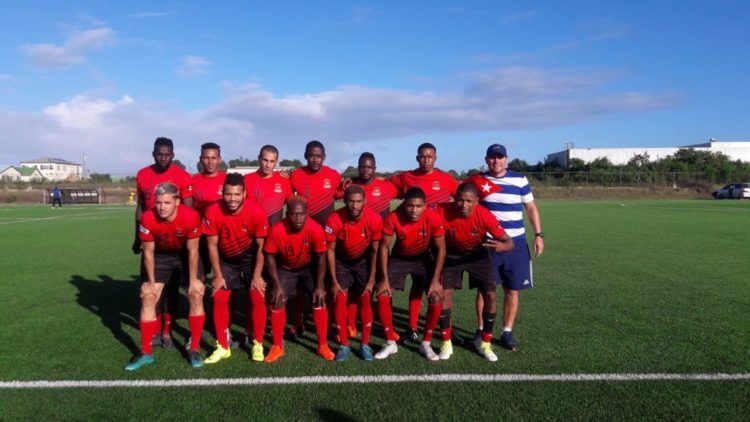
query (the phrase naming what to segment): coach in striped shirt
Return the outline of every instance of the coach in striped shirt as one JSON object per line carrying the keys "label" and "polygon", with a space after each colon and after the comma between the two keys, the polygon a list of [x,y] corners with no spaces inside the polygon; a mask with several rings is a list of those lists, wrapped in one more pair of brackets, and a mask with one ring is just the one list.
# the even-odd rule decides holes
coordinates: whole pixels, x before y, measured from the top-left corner
{"label": "coach in striped shirt", "polygon": [[[506,148],[499,144],[493,144],[487,150],[485,159],[488,169],[485,173],[473,176],[472,180],[480,190],[480,204],[489,209],[515,243],[515,247],[509,252],[491,253],[493,264],[497,270],[496,275],[498,284],[502,284],[504,292],[503,309],[503,330],[500,340],[503,347],[512,351],[518,351],[518,344],[513,335],[512,330],[519,304],[519,291],[533,287],[531,256],[526,240],[523,216],[524,207],[534,231],[534,254],[539,257],[545,248],[540,216],[528,180],[524,175],[507,170],[508,159]],[[477,346],[481,340],[481,328],[487,324],[493,325],[496,311],[494,302],[485,308],[481,295],[477,294],[477,314],[479,329],[473,343]]]}

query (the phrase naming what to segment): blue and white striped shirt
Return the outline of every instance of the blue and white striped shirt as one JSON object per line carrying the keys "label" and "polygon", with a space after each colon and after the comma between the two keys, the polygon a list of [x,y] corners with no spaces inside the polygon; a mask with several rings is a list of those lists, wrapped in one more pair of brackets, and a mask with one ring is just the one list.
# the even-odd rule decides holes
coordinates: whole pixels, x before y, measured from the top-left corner
{"label": "blue and white striped shirt", "polygon": [[503,177],[496,178],[491,176],[486,171],[482,176],[488,181],[501,189],[499,192],[492,192],[482,197],[480,204],[484,206],[491,211],[495,218],[499,220],[502,226],[510,237],[514,238],[524,236],[525,232],[523,217],[523,212],[524,204],[531,203],[534,199],[528,179],[524,175],[511,171],[507,171]]}

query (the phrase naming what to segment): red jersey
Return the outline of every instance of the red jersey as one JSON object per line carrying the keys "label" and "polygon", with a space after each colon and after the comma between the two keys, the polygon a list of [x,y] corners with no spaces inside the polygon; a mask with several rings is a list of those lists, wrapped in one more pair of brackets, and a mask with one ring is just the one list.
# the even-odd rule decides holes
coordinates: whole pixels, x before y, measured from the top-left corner
{"label": "red jersey", "polygon": [[312,174],[307,167],[299,168],[292,172],[290,178],[292,189],[307,200],[307,205],[309,216],[322,225],[324,225],[329,215],[334,209],[334,196],[337,188],[341,182],[341,177],[337,171],[327,166],[322,166],[318,172]]}
{"label": "red jersey", "polygon": [[400,173],[392,176],[390,180],[396,187],[398,192],[398,196],[402,197],[409,188],[414,187],[420,187],[424,192],[426,196],[426,205],[434,209],[439,203],[450,202],[458,187],[458,182],[449,174],[437,169],[433,169],[432,173],[427,174],[417,169]]}
{"label": "red jersey", "polygon": [[170,222],[160,218],[153,209],[146,210],[142,216],[139,228],[139,237],[142,242],[155,242],[155,252],[160,253],[176,253],[182,251],[186,244],[188,239],[192,239],[200,237],[201,233],[201,224],[199,214],[194,210],[184,205],[178,205],[174,221]]}
{"label": "red jersey", "polygon": [[332,213],[328,219],[325,229],[327,242],[336,242],[336,255],[346,261],[353,261],[362,257],[371,245],[372,241],[380,240],[382,236],[383,223],[378,214],[366,208],[363,209],[363,213],[359,219],[355,221],[349,220],[346,208],[342,208]]}
{"label": "red jersey", "polygon": [[[351,183],[361,186],[365,192],[365,208],[373,211],[378,214],[383,219],[387,216],[390,211],[390,202],[398,197],[398,192],[394,184],[387,180],[383,180],[375,178],[369,183],[365,184],[360,183],[357,178],[353,178]],[[345,189],[342,184],[336,194],[336,199],[343,199],[345,193]]]}
{"label": "red jersey", "polygon": [[501,238],[505,233],[498,220],[494,217],[492,213],[482,206],[476,206],[471,216],[467,217],[462,216],[455,204],[449,203],[447,204],[441,204],[438,208],[438,212],[444,221],[446,236],[446,245],[448,251],[462,254],[474,251],[483,243],[487,232],[495,238]]}
{"label": "red jersey", "polygon": [[218,236],[218,249],[222,258],[228,259],[249,257],[253,251],[251,247],[254,239],[266,237],[268,231],[267,220],[264,212],[260,207],[248,201],[244,203],[237,214],[233,214],[222,201],[211,205],[207,208],[203,220],[203,233],[208,236]]}
{"label": "red jersey", "polygon": [[180,196],[183,200],[192,196],[192,177],[184,170],[177,165],[171,164],[164,173],[160,173],[156,172],[153,165],[145,167],[137,172],[136,181],[137,194],[139,205],[143,211],[153,208],[155,204],[154,190],[158,184],[168,182],[175,184],[178,188],[180,192]]}
{"label": "red jersey", "polygon": [[262,207],[265,212],[270,224],[274,224],[282,219],[283,208],[286,200],[292,196],[292,191],[289,179],[282,176],[276,172],[269,178],[263,179],[258,171],[244,175],[244,179],[246,194],[246,198]]}
{"label": "red jersey", "polygon": [[426,252],[429,248],[431,239],[441,237],[445,235],[445,231],[443,222],[440,216],[435,212],[429,209],[425,209],[424,213],[418,221],[412,222],[403,214],[399,208],[388,215],[384,222],[383,229],[383,235],[392,236],[396,236],[396,243],[391,253],[397,255],[404,257],[414,257]]}
{"label": "red jersey", "polygon": [[212,177],[208,177],[202,173],[198,173],[192,176],[192,191],[194,204],[194,208],[203,216],[208,206],[223,199],[223,187],[226,177],[226,173],[221,171]]}
{"label": "red jersey", "polygon": [[313,220],[308,218],[300,231],[296,232],[292,231],[290,224],[287,220],[283,220],[273,225],[268,234],[268,237],[264,245],[264,253],[274,254],[278,257],[280,266],[288,270],[295,271],[303,268],[311,264],[312,260],[312,253],[325,253],[327,249],[323,228]]}

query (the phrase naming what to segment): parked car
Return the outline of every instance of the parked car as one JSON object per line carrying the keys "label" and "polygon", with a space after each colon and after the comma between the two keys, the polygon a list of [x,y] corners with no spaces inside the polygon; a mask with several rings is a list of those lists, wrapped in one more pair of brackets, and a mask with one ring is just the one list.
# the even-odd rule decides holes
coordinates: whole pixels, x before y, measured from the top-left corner
{"label": "parked car", "polygon": [[734,184],[729,184],[720,189],[713,192],[712,195],[715,199],[750,199],[750,183],[732,183]]}

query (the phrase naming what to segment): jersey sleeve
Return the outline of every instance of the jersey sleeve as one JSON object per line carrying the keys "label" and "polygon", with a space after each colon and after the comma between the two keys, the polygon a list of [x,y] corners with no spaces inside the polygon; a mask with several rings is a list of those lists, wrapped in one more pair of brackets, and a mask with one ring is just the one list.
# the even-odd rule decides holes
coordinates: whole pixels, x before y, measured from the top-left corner
{"label": "jersey sleeve", "polygon": [[209,206],[205,213],[202,224],[203,226],[203,233],[208,236],[214,236],[218,235],[219,231],[218,224],[218,219],[217,206],[213,205]]}
{"label": "jersey sleeve", "polygon": [[189,239],[193,239],[198,238],[202,234],[201,227],[201,222],[200,215],[195,211],[189,208],[185,209],[191,211],[188,215],[188,218],[186,219],[187,237]]}
{"label": "jersey sleeve", "polygon": [[264,211],[260,208],[256,206],[252,206],[251,219],[252,227],[254,227],[253,234],[254,238],[264,238],[268,236],[268,221]]}
{"label": "jersey sleeve", "polygon": [[396,228],[397,216],[395,211],[389,214],[386,218],[383,224],[382,234],[386,236],[393,236],[395,232]]}
{"label": "jersey sleeve", "polygon": [[300,172],[302,172],[302,169],[297,169],[291,172],[289,179],[289,185],[291,193],[291,194],[298,193],[299,193],[302,188],[300,185]]}
{"label": "jersey sleeve", "polygon": [[138,231],[139,239],[143,242],[154,242],[153,230],[155,221],[151,212],[147,212],[143,214],[143,215],[139,224],[139,233]]}
{"label": "jersey sleeve", "polygon": [[327,242],[334,242],[337,240],[337,236],[341,228],[341,224],[339,216],[337,212],[333,212],[329,217],[327,221],[324,229],[325,233],[325,238]]}
{"label": "jersey sleeve", "polygon": [[525,204],[528,203],[535,201],[533,195],[531,191],[531,187],[526,177],[523,177],[523,186],[520,188],[521,202]]}
{"label": "jersey sleeve", "polygon": [[[276,226],[271,228],[268,234],[268,238],[264,243],[263,252],[270,254],[275,254],[279,252],[277,241],[277,237],[278,237],[277,233]],[[277,224],[283,224],[282,222]]]}
{"label": "jersey sleeve", "polygon": [[506,234],[505,230],[501,227],[501,222],[494,217],[491,212],[487,211],[485,208],[477,207],[475,211],[481,211],[481,217],[484,225],[492,237],[497,239],[501,238]]}
{"label": "jersey sleeve", "polygon": [[193,196],[192,187],[192,177],[186,171],[182,170],[181,173],[182,175],[179,182],[180,196],[183,199],[190,198]]}
{"label": "jersey sleeve", "polygon": [[446,177],[451,195],[451,196],[455,196],[459,184],[457,181],[451,174],[447,173],[446,172]]}
{"label": "jersey sleeve", "polygon": [[319,253],[323,253],[327,251],[327,245],[325,235],[323,230],[321,226],[316,224],[317,225],[311,225],[311,234],[312,248],[314,252]]}
{"label": "jersey sleeve", "polygon": [[429,222],[431,237],[435,238],[445,236],[445,231],[444,222],[441,216],[435,212],[431,212],[429,215]]}
{"label": "jersey sleeve", "polygon": [[395,187],[395,197],[401,197],[403,194],[404,189],[403,188],[404,183],[403,180],[403,174],[405,173],[394,174],[390,179],[387,180]]}

